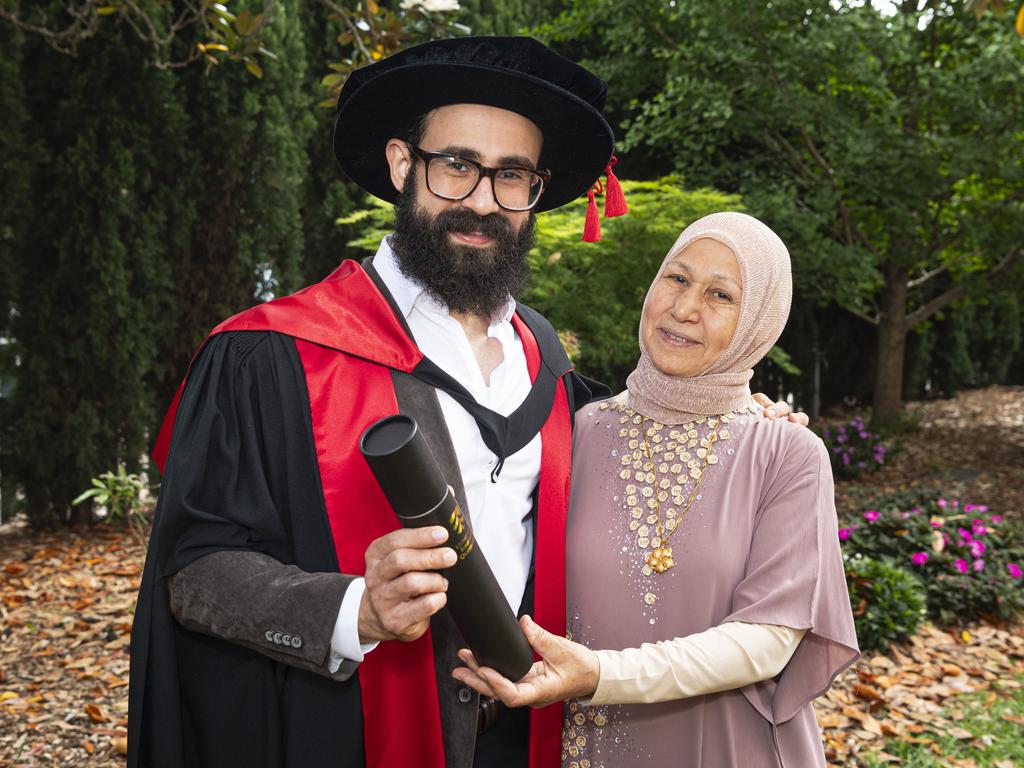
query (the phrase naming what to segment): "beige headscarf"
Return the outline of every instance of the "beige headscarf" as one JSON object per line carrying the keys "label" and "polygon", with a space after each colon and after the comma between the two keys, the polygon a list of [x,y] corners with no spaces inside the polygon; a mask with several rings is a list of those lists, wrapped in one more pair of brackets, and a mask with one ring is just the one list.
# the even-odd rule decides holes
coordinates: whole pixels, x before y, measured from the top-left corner
{"label": "beige headscarf", "polygon": [[[707,370],[692,378],[668,375],[655,367],[645,346],[641,324],[640,341],[641,356],[636,369],[627,379],[629,407],[664,424],[677,424],[688,420],[691,415],[716,415],[743,408],[751,403],[749,384],[753,374],[753,366],[765,356],[782,333],[788,318],[792,293],[791,265],[788,250],[779,237],[767,226],[751,216],[736,212],[722,212],[703,217],[686,228],[669,251],[652,285],[657,282],[666,266],[679,252],[698,239],[709,238],[728,246],[736,255],[742,279],[742,296],[737,326],[729,345]],[[643,307],[650,299],[650,288]]]}

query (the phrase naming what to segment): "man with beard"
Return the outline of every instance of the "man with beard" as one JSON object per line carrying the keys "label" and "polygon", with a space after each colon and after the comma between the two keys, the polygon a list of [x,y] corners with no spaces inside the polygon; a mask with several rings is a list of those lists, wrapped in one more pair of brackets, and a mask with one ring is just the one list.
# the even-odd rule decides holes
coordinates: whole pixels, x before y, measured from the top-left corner
{"label": "man with beard", "polygon": [[396,204],[395,232],[364,265],[346,261],[323,282],[234,316],[217,327],[196,357],[165,422],[155,455],[165,472],[133,628],[128,760],[129,766],[546,766],[560,764],[561,706],[527,712],[500,710],[451,678],[462,640],[446,610],[444,568],[456,562],[442,528],[401,529],[357,447],[365,427],[396,411],[414,415],[466,515],[510,607],[558,634],[564,633],[564,528],[574,406],[593,394],[572,369],[549,323],[516,300],[526,277],[534,214],[581,197],[610,162],[613,136],[601,112],[607,86],[595,76],[529,38],[463,38],[420,45],[352,74],[340,97],[335,137],[338,164],[364,189]]}

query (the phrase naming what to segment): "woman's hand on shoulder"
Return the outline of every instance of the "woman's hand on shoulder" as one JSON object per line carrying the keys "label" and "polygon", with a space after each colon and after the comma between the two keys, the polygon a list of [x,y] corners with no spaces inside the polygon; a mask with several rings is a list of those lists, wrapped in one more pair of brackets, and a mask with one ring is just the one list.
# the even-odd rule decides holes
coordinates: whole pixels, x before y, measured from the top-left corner
{"label": "woman's hand on shoulder", "polygon": [[793,412],[789,404],[785,401],[774,402],[766,395],[762,393],[757,393],[753,395],[754,400],[765,409],[764,416],[770,420],[785,418],[792,423],[807,427],[809,426],[809,418],[807,414],[802,412]]}
{"label": "woman's hand on shoulder", "polygon": [[600,665],[596,654],[584,646],[548,632],[532,621],[531,617],[523,616],[520,624],[528,641],[541,658],[521,680],[513,682],[491,668],[480,666],[467,648],[459,652],[460,659],[468,666],[456,668],[452,674],[456,679],[480,693],[500,700],[508,707],[530,706],[541,707],[566,699],[591,696],[596,690],[599,678]]}

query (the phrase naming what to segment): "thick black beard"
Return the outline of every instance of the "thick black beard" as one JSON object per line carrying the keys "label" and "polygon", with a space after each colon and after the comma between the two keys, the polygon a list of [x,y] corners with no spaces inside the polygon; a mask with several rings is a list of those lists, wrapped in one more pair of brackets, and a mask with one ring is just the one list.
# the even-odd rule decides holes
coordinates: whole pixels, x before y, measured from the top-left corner
{"label": "thick black beard", "polygon": [[[518,297],[526,285],[529,274],[527,255],[534,242],[535,217],[532,213],[517,233],[507,218],[496,212],[483,217],[466,208],[455,206],[432,217],[417,204],[415,195],[408,182],[395,204],[395,234],[390,241],[401,273],[420,285],[435,299],[446,306],[450,312],[472,314],[492,319],[511,297]],[[447,234],[454,231],[478,231],[495,240],[488,248],[454,245]]]}

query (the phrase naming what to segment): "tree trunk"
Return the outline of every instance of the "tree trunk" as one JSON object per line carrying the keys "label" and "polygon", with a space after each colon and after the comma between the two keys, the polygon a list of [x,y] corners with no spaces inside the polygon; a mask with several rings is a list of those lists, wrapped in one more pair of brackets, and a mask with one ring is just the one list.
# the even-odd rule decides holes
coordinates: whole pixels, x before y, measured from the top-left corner
{"label": "tree trunk", "polygon": [[908,269],[900,266],[884,265],[883,272],[885,279],[880,298],[880,310],[872,422],[872,426],[884,426],[898,419],[902,409],[902,384],[907,332],[907,319]]}

